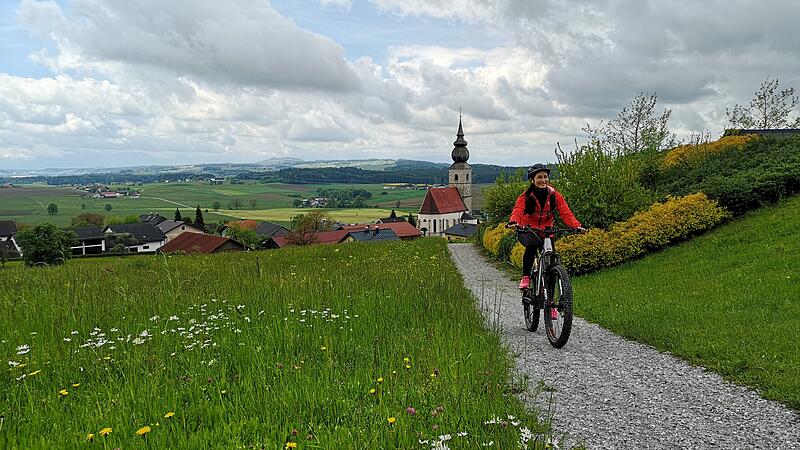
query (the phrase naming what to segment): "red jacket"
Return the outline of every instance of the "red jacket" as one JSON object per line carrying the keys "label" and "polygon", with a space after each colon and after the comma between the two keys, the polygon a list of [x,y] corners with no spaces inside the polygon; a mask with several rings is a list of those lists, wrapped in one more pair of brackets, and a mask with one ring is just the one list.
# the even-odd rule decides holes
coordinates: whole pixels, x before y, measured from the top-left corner
{"label": "red jacket", "polygon": [[[518,197],[509,220],[515,222],[521,226],[527,225],[535,229],[543,229],[547,227],[552,227],[554,223],[554,213],[552,210],[552,201],[551,197],[555,196],[555,202],[556,208],[561,218],[566,225],[573,228],[581,227],[581,223],[576,218],[570,209],[562,195],[552,187],[547,186],[549,193],[546,201],[544,207],[537,201],[532,190],[527,190]],[[530,196],[535,206],[535,212],[531,214],[525,214],[526,194]]]}

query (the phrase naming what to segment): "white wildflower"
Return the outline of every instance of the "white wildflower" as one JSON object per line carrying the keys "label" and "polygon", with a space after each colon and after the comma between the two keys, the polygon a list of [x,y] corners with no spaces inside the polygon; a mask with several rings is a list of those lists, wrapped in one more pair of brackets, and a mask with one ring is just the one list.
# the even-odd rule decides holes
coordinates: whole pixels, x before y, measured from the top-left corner
{"label": "white wildflower", "polygon": [[62,341],[67,342],[71,342],[71,338],[67,337],[66,337],[62,339],[64,340]]}
{"label": "white wildflower", "polygon": [[456,434],[460,437],[464,437],[468,436],[468,432],[464,431],[465,432],[460,432]]}
{"label": "white wildflower", "polygon": [[244,318],[246,322],[250,323],[251,321],[251,319],[247,316],[244,317]]}
{"label": "white wildflower", "polygon": [[25,344],[18,346],[16,350],[18,355],[22,355],[27,354],[30,350],[30,349],[29,345]]}
{"label": "white wildflower", "polygon": [[146,342],[144,339],[138,337],[132,340],[133,344],[138,345],[140,345]]}
{"label": "white wildflower", "polygon": [[238,305],[237,305],[236,309],[239,310],[243,309],[246,306],[242,304]]}
{"label": "white wildflower", "polygon": [[77,331],[73,331],[72,330],[71,335],[76,335],[80,333]]}
{"label": "white wildflower", "polygon": [[15,361],[9,360],[8,363],[10,366],[15,367],[21,364]]}
{"label": "white wildflower", "polygon": [[452,439],[452,438],[451,434],[447,433],[449,434],[441,435],[439,436],[439,440],[442,441],[448,441]]}
{"label": "white wildflower", "polygon": [[169,320],[172,321],[178,321],[180,317],[173,315],[169,317]]}

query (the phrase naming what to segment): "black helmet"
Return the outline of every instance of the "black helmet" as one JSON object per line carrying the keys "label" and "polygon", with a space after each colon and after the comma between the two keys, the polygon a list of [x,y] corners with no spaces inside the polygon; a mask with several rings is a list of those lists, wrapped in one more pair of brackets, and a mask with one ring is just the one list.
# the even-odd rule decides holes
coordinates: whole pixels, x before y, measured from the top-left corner
{"label": "black helmet", "polygon": [[528,179],[532,179],[535,175],[538,172],[543,171],[547,172],[548,176],[550,173],[550,168],[543,164],[539,163],[538,163],[529,167],[527,171],[527,177]]}

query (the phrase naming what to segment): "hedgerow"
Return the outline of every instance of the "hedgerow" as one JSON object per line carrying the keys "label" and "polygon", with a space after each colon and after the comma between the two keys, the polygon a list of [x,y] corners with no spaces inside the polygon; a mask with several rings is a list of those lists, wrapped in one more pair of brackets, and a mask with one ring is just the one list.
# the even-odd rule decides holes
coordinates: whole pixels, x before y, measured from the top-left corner
{"label": "hedgerow", "polygon": [[[563,264],[570,272],[583,273],[620,263],[686,238],[696,233],[712,228],[730,216],[728,212],[704,194],[698,193],[679,198],[669,198],[665,203],[655,203],[647,210],[634,214],[630,219],[613,224],[607,231],[599,228],[594,228],[581,235],[570,236],[559,241],[558,248]],[[514,236],[500,224],[496,228],[487,230],[486,235],[491,237],[483,242],[487,249],[499,259],[505,259],[500,245],[505,236]],[[524,247],[517,243],[510,251],[510,260],[514,265],[521,266]]]}
{"label": "hedgerow", "polygon": [[647,210],[635,214],[628,220],[616,223],[607,230],[593,229],[586,233],[565,238],[559,242],[558,249],[565,267],[571,272],[582,273],[613,265],[663,247],[671,243],[685,239],[696,233],[712,228],[730,216],[728,212],[704,194],[698,193],[679,198],[670,198],[664,203],[656,203]]}
{"label": "hedgerow", "polygon": [[662,161],[662,168],[666,169],[681,165],[683,166],[695,164],[713,155],[732,149],[741,149],[744,144],[758,137],[757,135],[740,135],[736,136],[726,136],[721,138],[716,141],[695,145],[689,144],[678,146],[667,152]]}

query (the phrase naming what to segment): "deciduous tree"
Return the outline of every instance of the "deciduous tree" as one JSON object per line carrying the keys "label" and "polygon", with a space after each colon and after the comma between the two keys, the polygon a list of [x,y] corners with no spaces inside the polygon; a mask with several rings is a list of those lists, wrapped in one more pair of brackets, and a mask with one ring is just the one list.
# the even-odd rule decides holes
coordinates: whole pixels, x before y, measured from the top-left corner
{"label": "deciduous tree", "polygon": [[58,213],[58,206],[54,203],[50,203],[47,207],[47,211],[49,215],[54,215]]}
{"label": "deciduous tree", "polygon": [[732,110],[726,109],[726,114],[732,128],[780,129],[800,127],[800,116],[793,121],[788,118],[800,100],[794,93],[794,88],[779,90],[779,82],[776,77],[773,81],[768,78],[762,83],[747,107],[736,104]]}
{"label": "deciduous tree", "polygon": [[646,150],[664,150],[674,147],[677,143],[675,135],[669,131],[668,122],[672,110],[666,109],[658,116],[656,112],[657,95],[641,93],[621,110],[617,118],[593,128],[588,123],[583,130],[589,135],[590,141],[598,143],[601,149],[609,153],[624,155],[636,153]]}
{"label": "deciduous tree", "polygon": [[16,235],[16,239],[22,251],[24,260],[26,266],[45,265],[54,265],[63,264],[71,255],[71,247],[77,239],[75,233],[61,230],[52,224],[46,223],[27,229],[21,231]]}
{"label": "deciduous tree", "polygon": [[103,215],[94,213],[81,213],[71,219],[71,227],[77,227],[96,226],[101,227],[103,226],[105,217]]}

